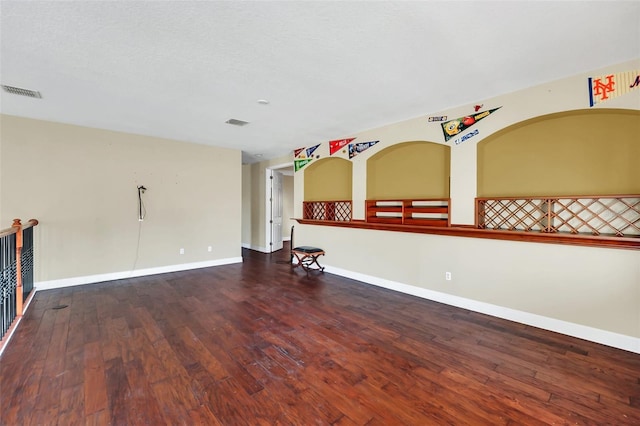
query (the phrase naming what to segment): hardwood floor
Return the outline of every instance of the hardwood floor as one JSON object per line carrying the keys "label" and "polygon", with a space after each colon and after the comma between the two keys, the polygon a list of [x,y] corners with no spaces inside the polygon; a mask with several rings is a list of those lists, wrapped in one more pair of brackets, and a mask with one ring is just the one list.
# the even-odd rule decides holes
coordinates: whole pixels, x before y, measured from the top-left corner
{"label": "hardwood floor", "polygon": [[288,259],[288,251],[272,255],[244,251],[245,263],[39,292],[0,361],[0,424],[5,425],[318,425],[545,424],[640,425],[640,355],[404,295],[326,273],[309,275],[280,262]]}

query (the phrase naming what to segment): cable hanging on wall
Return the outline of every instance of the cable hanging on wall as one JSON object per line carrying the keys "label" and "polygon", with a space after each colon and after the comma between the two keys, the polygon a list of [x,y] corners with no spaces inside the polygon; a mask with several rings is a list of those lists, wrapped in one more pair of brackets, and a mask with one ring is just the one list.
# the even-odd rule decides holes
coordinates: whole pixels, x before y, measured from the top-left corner
{"label": "cable hanging on wall", "polygon": [[135,257],[131,271],[130,277],[136,269],[139,257],[140,244],[142,229],[142,223],[146,215],[146,209],[143,201],[142,196],[145,192],[148,189],[142,185],[137,186],[138,196],[138,218],[139,222],[137,240],[135,252]]}
{"label": "cable hanging on wall", "polygon": [[142,198],[142,194],[144,194],[147,189],[142,185],[137,187],[138,192],[139,206],[139,213],[138,217],[139,221],[143,221],[146,215],[146,209]]}

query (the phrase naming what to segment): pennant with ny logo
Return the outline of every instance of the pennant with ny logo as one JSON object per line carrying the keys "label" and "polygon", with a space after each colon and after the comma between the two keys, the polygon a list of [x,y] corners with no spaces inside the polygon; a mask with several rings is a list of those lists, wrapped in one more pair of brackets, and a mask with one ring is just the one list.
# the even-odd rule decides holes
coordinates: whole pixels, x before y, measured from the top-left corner
{"label": "pennant with ny logo", "polygon": [[628,93],[640,87],[640,70],[629,71],[609,74],[604,76],[590,77],[588,79],[589,99],[590,107],[608,100]]}

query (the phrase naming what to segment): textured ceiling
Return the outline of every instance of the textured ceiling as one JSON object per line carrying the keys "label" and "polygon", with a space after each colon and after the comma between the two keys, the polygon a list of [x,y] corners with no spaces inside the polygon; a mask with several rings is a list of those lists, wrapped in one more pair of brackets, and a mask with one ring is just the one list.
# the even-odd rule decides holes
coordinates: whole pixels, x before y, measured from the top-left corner
{"label": "textured ceiling", "polygon": [[[123,1],[25,2],[1,1],[0,6],[1,26],[0,83],[41,91],[42,100],[1,93],[1,113],[240,149],[246,162],[283,155],[295,148],[349,136],[356,132],[503,94],[571,75],[640,57],[640,1],[491,1],[357,2]],[[249,121],[248,126],[236,127],[224,123],[231,118]],[[257,104],[258,99],[269,99],[270,105]]]}

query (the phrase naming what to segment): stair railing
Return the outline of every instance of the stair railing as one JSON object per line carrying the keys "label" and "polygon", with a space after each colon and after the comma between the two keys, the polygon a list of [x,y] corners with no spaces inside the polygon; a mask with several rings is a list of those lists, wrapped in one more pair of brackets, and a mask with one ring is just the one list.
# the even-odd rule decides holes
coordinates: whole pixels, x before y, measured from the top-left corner
{"label": "stair railing", "polygon": [[15,219],[11,227],[0,231],[0,343],[0,354],[10,335],[10,329],[16,326],[24,311],[25,302],[33,290],[34,274],[34,262],[33,229],[39,222],[33,218],[23,225],[20,219]]}

